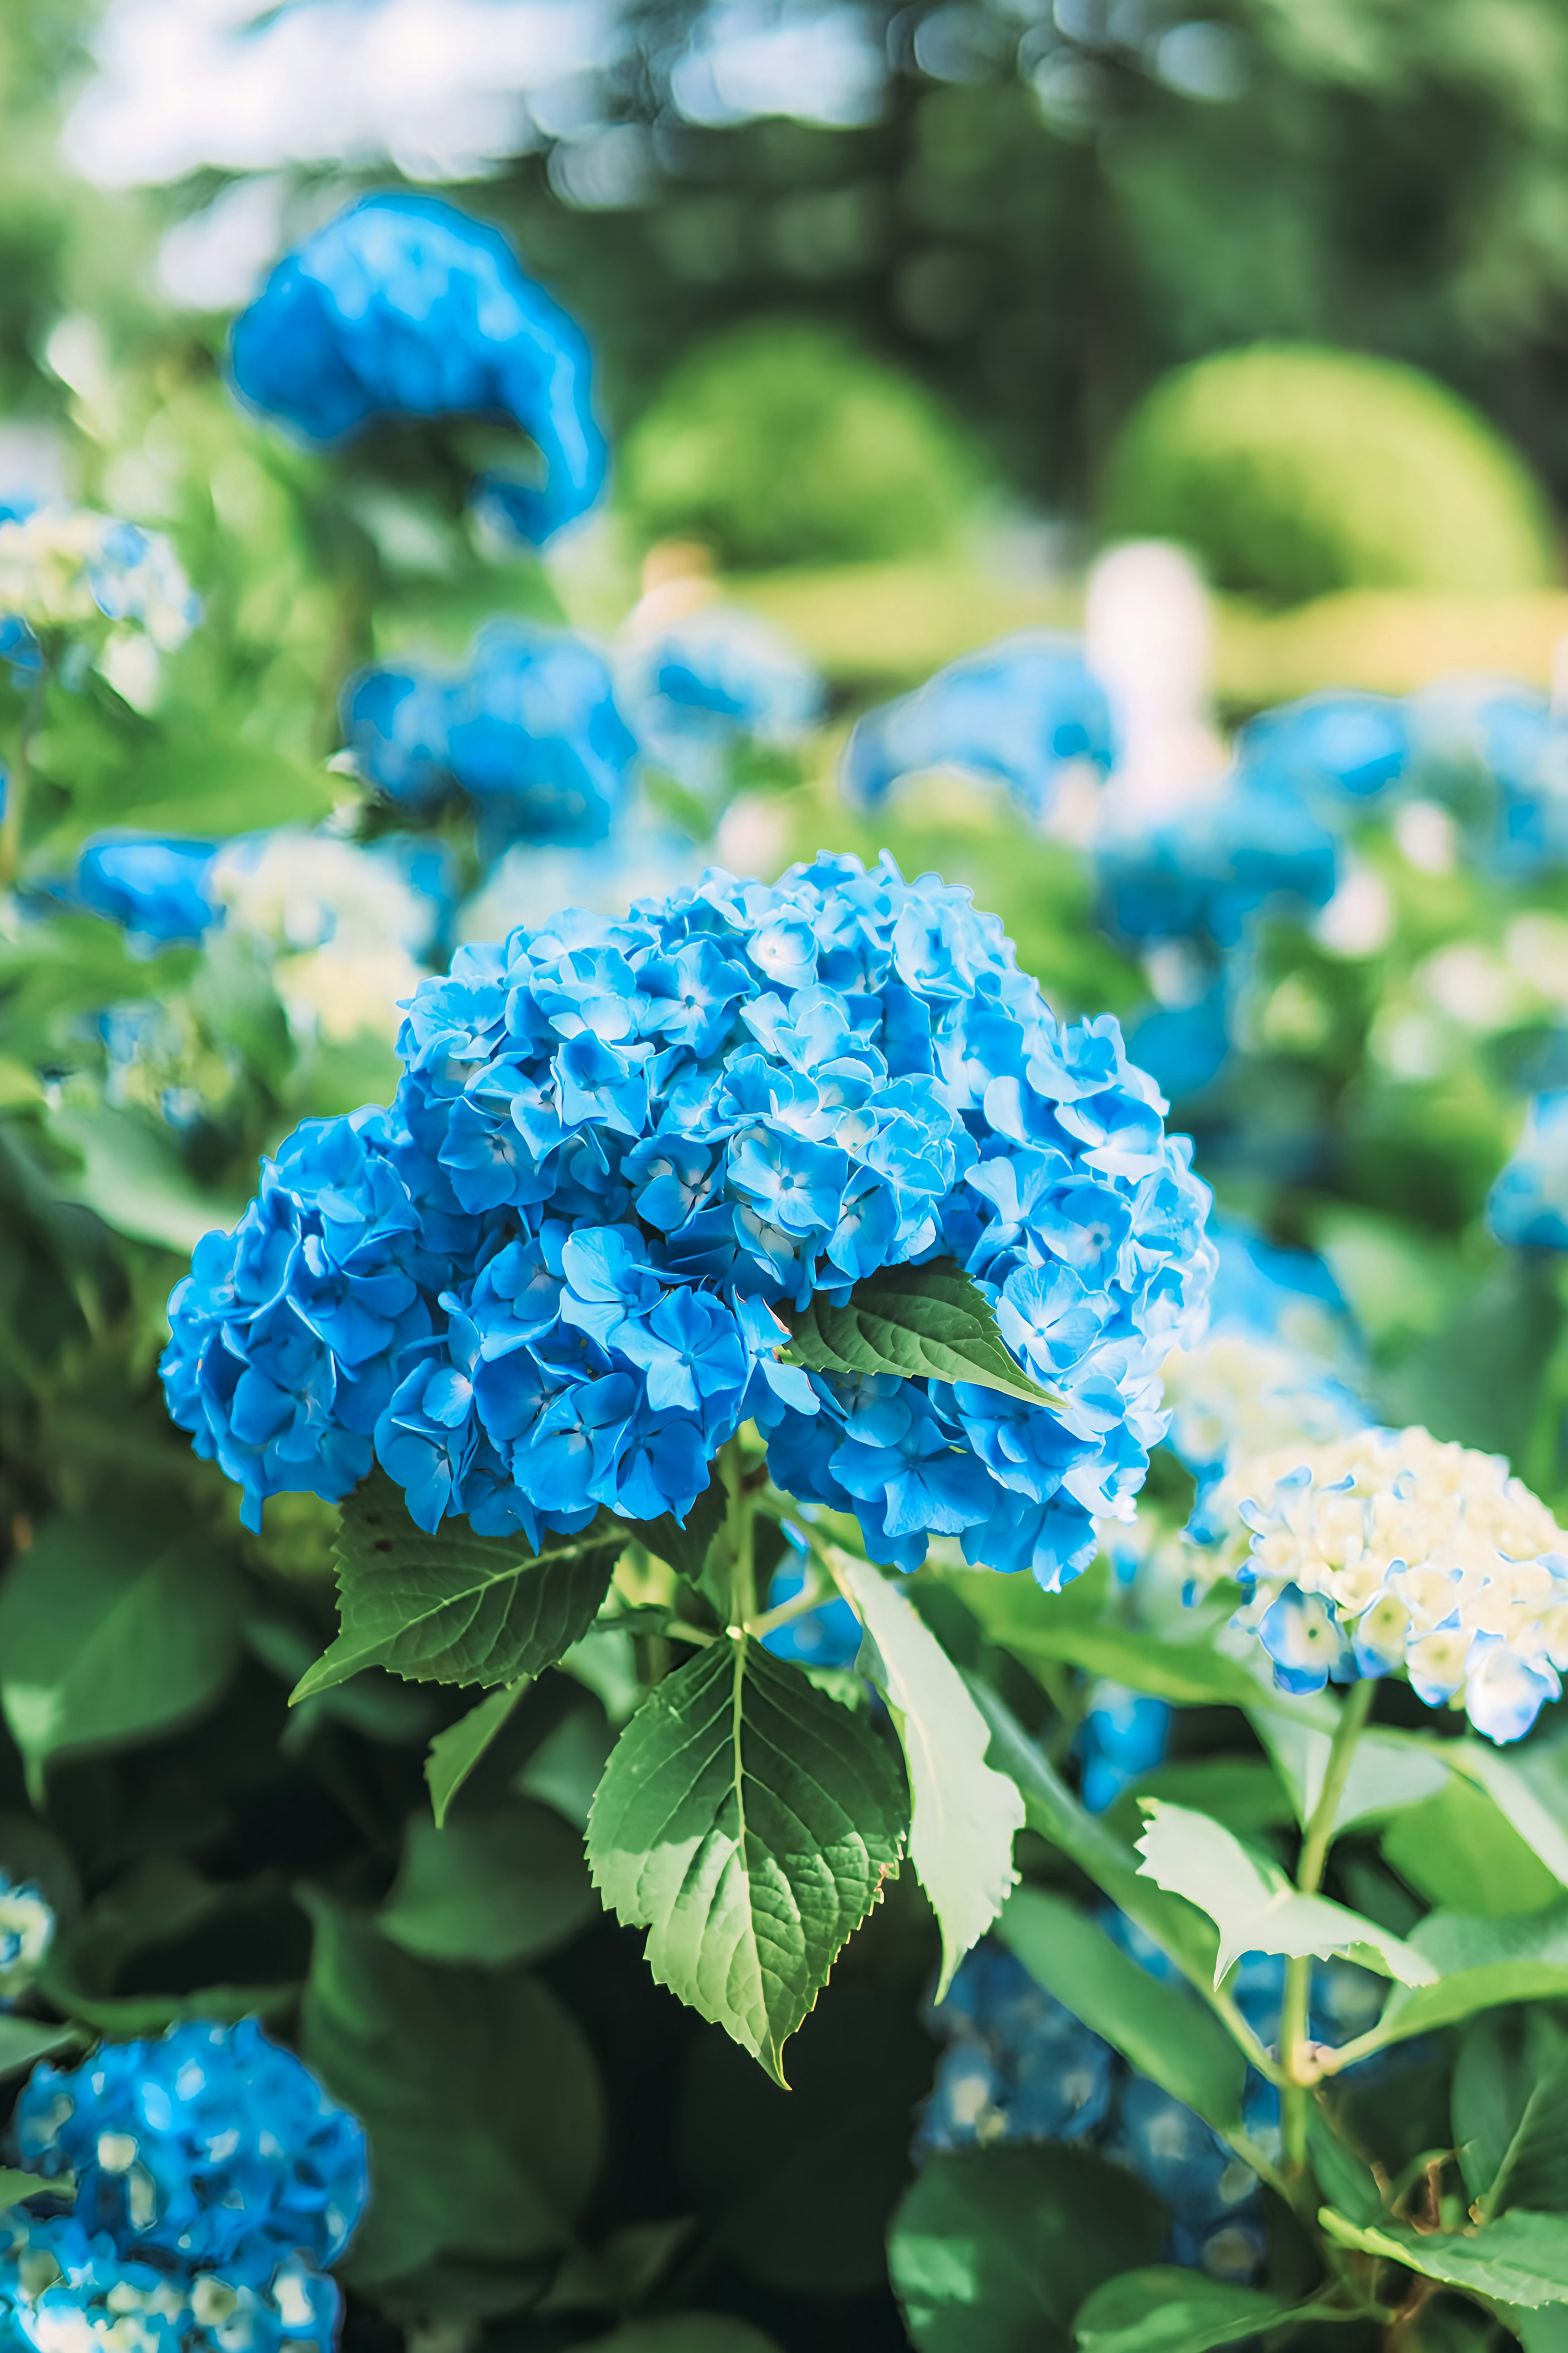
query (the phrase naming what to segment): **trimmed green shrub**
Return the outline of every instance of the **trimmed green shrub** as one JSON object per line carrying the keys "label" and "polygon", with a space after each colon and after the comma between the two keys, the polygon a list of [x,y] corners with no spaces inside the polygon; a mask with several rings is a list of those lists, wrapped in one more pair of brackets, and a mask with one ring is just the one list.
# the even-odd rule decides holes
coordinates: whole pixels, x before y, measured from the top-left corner
{"label": "trimmed green shrub", "polygon": [[1219,353],[1163,377],[1131,416],[1112,450],[1105,475],[1100,521],[1109,536],[1155,535],[1184,542],[1201,558],[1215,587],[1284,604],[1356,586],[1499,595],[1539,587],[1556,575],[1546,497],[1516,452],[1466,402],[1412,367],[1364,355],[1307,346],[1259,344]]}
{"label": "trimmed green shrub", "polygon": [[960,427],[923,387],[831,325],[802,319],[760,318],[728,330],[693,350],[676,368],[625,442],[619,475],[620,501],[647,538],[691,534],[710,542],[726,564],[752,567],[878,559],[931,551],[951,543],[975,495],[982,470]]}

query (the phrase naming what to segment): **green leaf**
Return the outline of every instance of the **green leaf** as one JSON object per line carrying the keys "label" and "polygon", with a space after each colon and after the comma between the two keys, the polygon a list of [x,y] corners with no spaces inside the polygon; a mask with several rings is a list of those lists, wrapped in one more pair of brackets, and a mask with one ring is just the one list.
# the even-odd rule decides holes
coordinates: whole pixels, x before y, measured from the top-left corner
{"label": "green leaf", "polygon": [[928,2158],[894,2219],[889,2246],[889,2274],[918,2353],[1063,2353],[1071,2343],[1071,2317],[1092,2291],[1127,2268],[1156,2262],[1167,2223],[1164,2207],[1137,2178],[1077,2146],[1005,2145],[973,2152],[936,2153]]}
{"label": "green leaf", "polygon": [[683,2189],[694,2200],[700,2243],[770,2291],[819,2297],[886,2290],[888,2223],[910,2180],[910,2117],[931,2090],[933,2046],[916,2011],[881,1987],[846,1971],[829,1987],[790,2048],[791,2089],[784,2092],[725,2036],[703,2033],[693,2045],[680,2087],[677,2154]]}
{"label": "green leaf", "polygon": [[58,1757],[119,1750],[184,1725],[215,1704],[232,1676],[240,1652],[239,1593],[231,1574],[198,1537],[176,1538],[131,1519],[118,1524],[59,1513],[45,1522],[32,1546],[15,1559],[0,1589],[0,1704],[26,1766],[29,1787],[37,1800],[47,1765]]}
{"label": "green leaf", "polygon": [[375,2194],[345,2266],[354,2283],[374,2284],[405,2277],[447,2251],[482,2263],[537,2263],[568,2245],[599,2170],[604,2147],[603,2100],[592,2055],[575,2021],[531,1976],[426,1966],[392,1946],[369,1915],[354,1913],[317,1889],[301,1892],[315,1926],[315,1949],[300,2010],[300,2048],[307,2062],[366,2126]]}
{"label": "green leaf", "polygon": [[745,2322],[726,2315],[692,2313],[633,2323],[595,2341],[595,2353],[778,2353],[776,2342]]}
{"label": "green leaf", "polygon": [[[1441,1795],[1451,1779],[1448,1763],[1436,1748],[1393,1734],[1366,1730],[1358,1740],[1335,1820],[1336,1832],[1362,1820],[1384,1819]],[[1248,1714],[1294,1803],[1298,1820],[1305,1825],[1315,1810],[1331,1750],[1331,1725],[1321,1729],[1287,1704],[1258,1705],[1256,1697]]]}
{"label": "green leaf", "polygon": [[935,2000],[943,2000],[959,1962],[995,1918],[1014,1885],[1013,1849],[1016,1833],[1025,1824],[1024,1802],[1015,1782],[985,1763],[990,1733],[960,1673],[909,1600],[871,1564],[835,1551],[834,1574],[868,1635],[876,1654],[868,1671],[887,1702],[902,1746],[912,1799],[910,1855],[942,1929],[942,1958]]}
{"label": "green leaf", "polygon": [[1419,2232],[1395,2221],[1360,2227],[1327,2206],[1318,2215],[1321,2225],[1340,2245],[1379,2256],[1470,2293],[1531,2309],[1546,2305],[1568,2302],[1568,2230],[1562,2217],[1514,2210],[1479,2229],[1453,2233]]}
{"label": "green leaf", "polygon": [[1140,2073],[1147,2075],[1223,2133],[1241,2130],[1246,2064],[1242,2052],[1217,2018],[1184,1988],[1154,1978],[1120,1949],[1096,1923],[1062,1898],[1026,1885],[1016,1890],[1000,1916],[999,1934],[1031,1975],[1086,2025],[1121,2052]]}
{"label": "green leaf", "polygon": [[1392,1821],[1382,1836],[1382,1853],[1400,1877],[1430,1905],[1455,1911],[1489,1916],[1532,1912],[1552,1903],[1562,1894],[1558,1883],[1487,1788],[1457,1773],[1448,1776],[1441,1791]]}
{"label": "green leaf", "polygon": [[1436,1969],[1436,1981],[1409,1989],[1395,1988],[1374,2031],[1360,2043],[1368,2052],[1462,2020],[1477,2012],[1515,2002],[1568,1999],[1568,1899],[1545,1910],[1491,1920],[1443,1912],[1431,1913],[1413,1929],[1410,1942]]}
{"label": "green leaf", "polygon": [[26,2171],[0,2168],[0,2207],[9,2207],[28,2197],[44,2194],[53,2197],[75,2197],[75,2185],[73,2177],[65,2176],[51,2179]]}
{"label": "green leaf", "polygon": [[1074,2325],[1079,2353],[1208,2353],[1211,2348],[1306,2321],[1352,2322],[1360,2315],[1320,2304],[1294,2305],[1273,2295],[1209,2278],[1198,2270],[1153,2264],[1110,2280],[1093,2292],[1079,2308]]}
{"label": "green leaf", "polygon": [[1560,2212],[1568,2207],[1568,2038],[1551,2014],[1540,2009],[1528,2013],[1488,2014],[1470,2022],[1462,2039],[1452,2086],[1453,2129],[1464,2177],[1481,2219],[1489,2220],[1511,2207]]}
{"label": "green leaf", "polygon": [[117,1232],[188,1256],[202,1237],[216,1228],[232,1226],[243,1213],[245,1201],[213,1194],[198,1185],[189,1173],[172,1132],[136,1113],[104,1105],[90,1109],[68,1107],[55,1114],[50,1132],[79,1155],[79,1166],[64,1172],[55,1180],[60,1196],[91,1209]]}
{"label": "green leaf", "polygon": [[[155,2033],[182,2019],[236,2021],[247,2015],[274,2016],[291,2008],[298,1992],[298,1978],[285,1976],[300,1919],[275,1879],[262,1878],[248,1887],[209,1883],[183,1860],[165,1854],[150,1857],[100,1895],[57,1939],[39,1975],[39,1989],[53,2006],[103,2031],[121,2037]],[[121,1991],[121,1975],[191,1986],[187,1955],[209,1970],[221,1967],[231,1952],[255,1971],[275,1957],[279,1965],[272,1979],[204,1983],[182,1991]]]}
{"label": "green leaf", "polygon": [[957,1592],[992,1641],[1035,1672],[1042,1665],[1068,1664],[1178,1704],[1225,1704],[1252,1708],[1264,1697],[1258,1682],[1243,1664],[1214,1650],[1205,1640],[1179,1642],[1062,1609],[1058,1598],[1045,1594],[1033,1579],[988,1570],[949,1573],[942,1581]]}
{"label": "green leaf", "polygon": [[1563,1826],[1568,1819],[1568,1742],[1560,1735],[1506,1757],[1483,1739],[1458,1742],[1446,1751],[1456,1769],[1480,1786],[1492,1799],[1497,1812],[1531,1850],[1560,1885],[1568,1887],[1568,1833]]}
{"label": "green leaf", "polygon": [[442,1828],[426,1817],[411,1815],[405,1827],[402,1868],[376,1918],[383,1934],[418,1959],[501,1967],[541,1956],[572,1936],[596,1910],[579,1838],[557,1814],[524,1800],[501,1810],[460,1814]]}
{"label": "green leaf", "polygon": [[633,1717],[612,1755],[590,1814],[587,1853],[595,1885],[626,1926],[650,1927],[646,1954],[654,1977],[752,2052],[781,2084],[783,2045],[810,2010],[840,1947],[870,1910],[902,1854],[909,1812],[901,1775],[879,1735],[748,1639],[717,1642],[666,1678]]}
{"label": "green leaf", "polygon": [[1288,1825],[1296,1820],[1291,1802],[1273,1767],[1261,1758],[1219,1756],[1180,1759],[1138,1775],[1134,1788],[1124,1792],[1106,1812],[1105,1819],[1123,1836],[1137,1836],[1143,1825],[1137,1799],[1145,1795],[1178,1804],[1216,1818],[1244,1839]]}
{"label": "green leaf", "polygon": [[434,1822],[441,1828],[457,1796],[510,1717],[533,1679],[526,1675],[489,1694],[454,1725],[432,1737],[424,1773],[430,1792]]}
{"label": "green leaf", "polygon": [[1386,2210],[1375,2174],[1333,2129],[1320,2100],[1309,2105],[1307,2123],[1309,2155],[1320,2189],[1329,2201],[1358,2223],[1375,2223]]}
{"label": "green leaf", "polygon": [[550,1538],[539,1556],[529,1552],[522,1539],[479,1537],[464,1525],[447,1525],[432,1536],[416,1527],[394,1482],[378,1470],[344,1502],[336,1554],[342,1625],[338,1639],[294,1690],[294,1703],[339,1683],[366,1666],[383,1666],[405,1680],[459,1684],[510,1683],[554,1663],[592,1625],[626,1538],[618,1527],[607,1534],[597,1523],[579,1535]]}
{"label": "green leaf", "polygon": [[12,2015],[0,2015],[0,2080],[28,2071],[41,2059],[80,2045],[81,2036],[74,2027]]}
{"label": "green leaf", "polygon": [[886,1374],[971,1383],[1037,1405],[1060,1401],[1019,1367],[1003,1342],[989,1302],[953,1261],[938,1259],[921,1265],[886,1268],[855,1284],[847,1303],[837,1307],[816,1293],[800,1312],[780,1308],[793,1333],[786,1358],[815,1370],[843,1375]]}
{"label": "green leaf", "polygon": [[585,1831],[594,1799],[616,1738],[603,1709],[591,1701],[575,1708],[546,1736],[510,1782],[514,1791],[551,1807],[581,1833]]}
{"label": "green leaf", "polygon": [[967,1677],[971,1693],[992,1730],[991,1758],[1016,1779],[1025,1799],[1026,1824],[1064,1853],[1194,1978],[1209,1979],[1217,1945],[1214,1927],[1201,1911],[1181,1898],[1164,1894],[1142,1873],[1133,1848],[1114,1835],[1103,1819],[1089,1815],[994,1692],[976,1677]]}
{"label": "green leaf", "polygon": [[1324,1957],[1340,1953],[1409,1985],[1429,1985],[1438,1973],[1421,1953],[1366,1918],[1324,1897],[1298,1894],[1277,1865],[1251,1852],[1221,1824],[1182,1808],[1150,1799],[1145,1805],[1146,1825],[1140,1845],[1143,1871],[1169,1892],[1184,1896],[1207,1913],[1221,1932],[1214,1979],[1216,1987],[1232,1965],[1247,1951]]}

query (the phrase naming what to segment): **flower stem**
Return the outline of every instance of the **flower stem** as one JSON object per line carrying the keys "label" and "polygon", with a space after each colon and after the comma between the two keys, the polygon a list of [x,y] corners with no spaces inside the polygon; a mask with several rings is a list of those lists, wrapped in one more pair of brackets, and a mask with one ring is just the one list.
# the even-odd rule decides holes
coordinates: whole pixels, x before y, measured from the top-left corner
{"label": "flower stem", "polygon": [[[1292,1955],[1287,1960],[1280,2031],[1280,2055],[1286,2077],[1281,2099],[1286,2171],[1300,2176],[1306,2168],[1309,2088],[1320,2073],[1311,2056],[1309,2037],[1311,1957]],[[1321,1885],[1359,1737],[1366,1725],[1375,1694],[1375,1682],[1368,1677],[1353,1684],[1340,1711],[1320,1792],[1306,1827],[1295,1883],[1300,1894],[1315,1894]]]}
{"label": "flower stem", "polygon": [[727,1440],[721,1452],[721,1471],[728,1495],[727,1527],[730,1572],[730,1624],[734,1630],[744,1630],[755,1614],[756,1599],[752,1535],[752,1517],[756,1497],[747,1490],[743,1452],[738,1436]]}

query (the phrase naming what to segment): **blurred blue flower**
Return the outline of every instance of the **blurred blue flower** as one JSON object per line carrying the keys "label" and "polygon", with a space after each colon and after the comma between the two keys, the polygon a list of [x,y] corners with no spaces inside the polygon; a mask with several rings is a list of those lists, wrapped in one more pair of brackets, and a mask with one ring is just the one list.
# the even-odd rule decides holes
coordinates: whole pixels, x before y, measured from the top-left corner
{"label": "blurred blue flower", "polygon": [[1081,1796],[1090,1812],[1101,1812],[1163,1760],[1173,1712],[1167,1703],[1102,1680],[1092,1687],[1089,1705],[1079,1729],[1078,1746],[1081,1763]]}
{"label": "blurred blue flower", "polygon": [[820,715],[824,691],[815,670],[787,638],[759,617],[738,608],[711,606],[627,643],[617,664],[617,697],[647,760],[706,799],[715,800],[732,778],[734,749],[743,744],[790,744],[807,731]]}
{"label": "blurred blue flower", "polygon": [[1334,835],[1291,785],[1273,776],[1250,776],[1245,770],[1234,773],[1226,788],[1147,832],[1121,831],[1103,837],[1096,852],[1104,917],[1109,928],[1126,940],[1154,940],[1205,936],[1224,950],[1237,947],[1252,915],[1277,902],[1320,909],[1334,896],[1339,857]]}
{"label": "blurred blue flower", "polygon": [[52,1945],[56,1926],[54,1911],[37,1886],[29,1881],[14,1883],[4,1871],[0,1871],[0,2008],[8,2008],[28,1989]]}
{"label": "blurred blue flower", "polygon": [[961,766],[1003,783],[1026,813],[1037,818],[1047,806],[1061,767],[1085,760],[1103,773],[1112,766],[1115,746],[1110,699],[1086,666],[1076,640],[1043,631],[1014,636],[963,658],[939,671],[917,690],[858,720],[845,753],[840,780],[847,798],[863,809],[876,808],[901,776],[942,766]]}
{"label": "blurred blue flower", "polygon": [[1408,706],[1396,699],[1371,693],[1323,692],[1255,718],[1240,732],[1236,749],[1237,766],[1245,783],[1268,781],[1310,799],[1340,797],[1363,804],[1376,799],[1402,778],[1412,757],[1415,739]]}
{"label": "blurred blue flower", "polygon": [[194,2268],[220,2267],[234,2280],[264,2286],[281,2257],[301,2255],[325,2265],[342,2253],[369,2195],[364,2135],[356,2119],[331,2102],[301,2060],[268,2039],[253,2018],[228,2028],[195,2021],[174,2026],[161,2041],[103,2044],[77,2069],[37,2065],[17,2102],[12,2130],[23,2167],[48,2178],[76,2175],[75,2221],[87,2233],[106,2235],[122,2255],[153,2253]]}
{"label": "blurred blue flower", "polygon": [[156,943],[199,939],[222,913],[208,887],[217,844],[184,839],[127,834],[103,834],[93,837],[80,852],[75,881],[76,897],[91,911],[119,923],[134,935]]}
{"label": "blurred blue flower", "polygon": [[437,198],[399,193],[370,196],[351,206],[278,266],[256,302],[235,322],[230,347],[234,383],[246,400],[315,441],[338,441],[377,416],[510,413],[545,461],[542,487],[492,475],[480,486],[483,498],[521,537],[541,542],[592,506],[604,482],[607,453],[592,406],[592,361],[586,339],[569,315],[524,273],[505,237]]}
{"label": "blurred blue flower", "polygon": [[414,667],[382,666],[358,674],[343,691],[344,733],[363,774],[393,800],[420,807],[456,787],[475,804],[486,856],[493,857],[512,842],[595,842],[606,837],[622,810],[638,747],[616,702],[608,663],[595,645],[567,629],[500,619],[480,629],[463,675],[445,680]]}
{"label": "blurred blue flower", "polygon": [[921,2113],[914,2152],[1026,2139],[1085,2143],[1148,2182],[1172,2211],[1168,2259],[1227,2278],[1248,2280],[1262,2259],[1263,2242],[1257,2177],[1209,2125],[1152,2081],[1140,2075],[1040,1985],[1001,1942],[986,1936],[964,1957],[945,2001],[928,2013],[928,2021],[946,2041],[931,2094]]}
{"label": "blurred blue flower", "polygon": [[335,2281],[297,2253],[271,2262],[258,2279],[172,2265],[156,2253],[128,2254],[104,2232],[91,2232],[78,2214],[35,2215],[23,2206],[0,2211],[0,2310],[9,2345],[54,2353],[68,2346],[85,2353],[282,2353],[289,2345],[318,2353],[335,2343],[342,2302]]}
{"label": "blurred blue flower", "polygon": [[[848,1603],[837,1595],[763,1636],[763,1646],[776,1656],[805,1666],[842,1670],[853,1669],[863,1641],[859,1622]],[[808,1574],[798,1559],[786,1558],[772,1574],[766,1604],[770,1611],[795,1599],[805,1588]]]}
{"label": "blurred blue flower", "polygon": [[1568,1089],[1535,1096],[1530,1104],[1524,1134],[1514,1154],[1492,1187],[1487,1204],[1488,1222],[1500,1241],[1511,1248],[1568,1250]]}

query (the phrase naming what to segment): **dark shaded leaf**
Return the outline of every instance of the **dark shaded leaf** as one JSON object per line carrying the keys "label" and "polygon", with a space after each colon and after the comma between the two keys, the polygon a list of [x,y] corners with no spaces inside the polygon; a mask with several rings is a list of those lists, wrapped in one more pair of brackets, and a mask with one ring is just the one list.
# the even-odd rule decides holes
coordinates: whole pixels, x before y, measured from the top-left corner
{"label": "dark shaded leaf", "polygon": [[597,1613],[626,1539],[623,1529],[597,1523],[579,1535],[549,1539],[536,1556],[521,1539],[478,1537],[463,1525],[447,1525],[432,1536],[416,1527],[395,1484],[378,1471],[344,1502],[336,1554],[342,1624],[338,1638],[291,1694],[295,1703],[337,1684],[367,1665],[383,1666],[405,1680],[460,1684],[509,1683],[541,1672],[584,1636]]}

